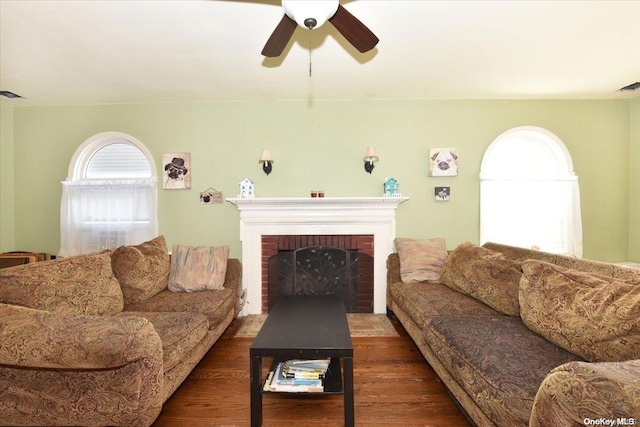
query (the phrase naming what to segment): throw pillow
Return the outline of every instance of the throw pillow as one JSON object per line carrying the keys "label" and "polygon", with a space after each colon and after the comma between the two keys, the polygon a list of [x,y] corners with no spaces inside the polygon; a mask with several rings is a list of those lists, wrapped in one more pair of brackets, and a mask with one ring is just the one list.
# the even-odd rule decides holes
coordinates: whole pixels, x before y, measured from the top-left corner
{"label": "throw pillow", "polygon": [[110,250],[98,253],[74,256],[12,267],[0,270],[0,302],[63,314],[80,315],[115,315],[123,310],[123,293],[111,267]]}
{"label": "throw pillow", "polygon": [[523,276],[520,286],[521,318],[528,328],[559,346],[592,362],[615,362],[633,359],[640,359],[640,279],[630,282],[621,281],[611,277],[569,269],[541,261],[528,260],[523,263]]}
{"label": "throw pillow", "polygon": [[436,238],[424,240],[405,238],[396,238],[395,243],[400,261],[400,270],[401,278],[404,283],[429,282],[439,282],[442,267],[447,256],[446,246],[446,242],[444,238]]}
{"label": "throw pillow", "polygon": [[167,288],[170,265],[170,260],[165,239],[162,235],[149,241],[133,246],[122,246],[114,250],[111,256],[112,268],[122,288],[125,305],[145,301]]}
{"label": "throw pillow", "polygon": [[484,303],[500,313],[517,316],[520,310],[518,298],[519,282],[522,275],[520,262],[508,259],[501,253],[467,242],[461,244],[450,253],[444,265],[442,273],[442,283],[454,290],[472,297]]}
{"label": "throw pillow", "polygon": [[207,247],[205,246],[197,247],[175,244],[172,251],[171,268],[169,280],[169,290],[176,292],[191,292],[205,290],[223,289],[226,274],[229,246]]}

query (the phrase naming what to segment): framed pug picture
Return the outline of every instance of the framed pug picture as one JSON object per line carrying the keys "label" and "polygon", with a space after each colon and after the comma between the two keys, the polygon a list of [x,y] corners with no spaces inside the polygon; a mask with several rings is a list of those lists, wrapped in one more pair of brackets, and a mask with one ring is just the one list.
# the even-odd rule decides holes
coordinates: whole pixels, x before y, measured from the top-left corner
{"label": "framed pug picture", "polygon": [[187,189],[191,188],[191,176],[190,153],[186,152],[181,152],[177,153],[166,153],[162,155],[163,173],[163,189]]}
{"label": "framed pug picture", "polygon": [[434,177],[458,176],[458,156],[457,149],[453,148],[431,148],[429,155],[429,176]]}

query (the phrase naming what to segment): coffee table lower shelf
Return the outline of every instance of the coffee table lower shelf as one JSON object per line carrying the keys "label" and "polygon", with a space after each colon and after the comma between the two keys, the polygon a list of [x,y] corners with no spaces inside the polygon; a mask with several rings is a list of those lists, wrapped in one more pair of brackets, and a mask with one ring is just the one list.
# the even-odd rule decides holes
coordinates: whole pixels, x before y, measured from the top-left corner
{"label": "coffee table lower shelf", "polygon": [[[303,391],[299,392],[293,391],[278,391],[266,390],[264,386],[261,394],[274,394],[301,395],[331,395],[344,394],[344,390],[342,378],[342,372],[340,358],[333,357],[331,360],[327,371],[323,380],[324,391],[312,392]],[[265,386],[272,374],[276,369],[280,360],[274,358],[266,378],[263,382]]]}

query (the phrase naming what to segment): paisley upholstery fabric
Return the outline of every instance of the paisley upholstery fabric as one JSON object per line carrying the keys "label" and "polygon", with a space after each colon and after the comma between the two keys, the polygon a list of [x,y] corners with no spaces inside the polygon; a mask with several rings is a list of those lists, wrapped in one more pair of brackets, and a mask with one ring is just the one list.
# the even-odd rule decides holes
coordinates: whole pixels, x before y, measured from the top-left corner
{"label": "paisley upholstery fabric", "polygon": [[570,361],[580,360],[580,358],[558,347],[526,328],[517,316],[442,316],[430,318],[424,329],[425,339],[447,369],[468,394],[473,397],[484,413],[498,426],[527,426],[534,399],[540,384],[551,369]]}
{"label": "paisley upholstery fabric", "polygon": [[[156,418],[165,402],[222,334],[239,311],[242,267],[238,259],[229,259],[223,289],[190,294],[169,292],[166,288],[166,274],[164,290],[153,290],[154,296],[127,305],[127,311],[122,311],[124,300],[120,284],[113,273],[110,252],[104,252],[56,260],[0,270],[0,425],[101,425],[150,426]],[[128,279],[143,278],[158,273],[147,261],[154,248],[163,246],[164,239],[155,239],[123,253],[134,253],[135,262],[131,263],[125,275]],[[129,293],[135,300],[149,290],[144,285]],[[134,306],[146,313],[131,311]],[[152,288],[157,281],[146,281]],[[162,250],[161,263],[167,253]]]}
{"label": "paisley upholstery fabric", "polygon": [[455,316],[468,314],[494,316],[498,313],[480,301],[457,292],[442,284],[435,284],[407,283],[397,282],[389,285],[389,291],[391,298],[399,304],[410,318],[418,325],[423,326],[427,320],[434,316],[445,315]]}
{"label": "paisley upholstery fabric", "polygon": [[400,258],[401,274],[402,281],[406,283],[428,282],[430,283],[439,282],[442,268],[447,255],[446,246],[446,242],[444,238],[424,239],[426,240],[403,238],[396,238],[395,241],[397,252]]}
{"label": "paisley upholstery fabric", "polygon": [[162,365],[161,350],[153,353],[147,353],[148,358],[115,368],[96,370],[35,370],[27,371],[21,368],[3,367],[0,376],[0,425],[68,426],[74,425],[91,426],[150,426],[162,410]]}
{"label": "paisley upholstery fabric", "polygon": [[521,312],[522,319],[529,328],[560,346],[593,362],[609,362],[640,359],[640,277],[633,283],[623,282],[609,277],[571,270],[541,261],[532,260],[523,262],[524,273],[520,288]]}
{"label": "paisley upholstery fabric", "polygon": [[122,246],[114,250],[111,255],[112,268],[121,286],[125,305],[143,301],[167,288],[170,268],[170,258],[164,236],[161,235],[147,242],[133,246]]}
{"label": "paisley upholstery fabric", "polygon": [[227,261],[229,250],[229,246],[208,247],[204,246],[196,247],[177,244],[174,244],[172,249],[171,266],[168,288],[174,292],[193,292],[205,290],[219,290],[223,289],[224,281],[226,275]]}
{"label": "paisley upholstery fabric", "polygon": [[[2,343],[0,347],[0,364],[28,366],[35,368],[58,368],[81,369],[108,368],[116,367],[142,358],[152,345],[159,340],[150,323],[144,319],[138,318],[123,319],[106,316],[60,315],[54,313],[12,305],[0,304],[2,315],[0,322],[0,335]],[[131,336],[136,336],[139,340],[131,340]]]}
{"label": "paisley upholstery fabric", "polygon": [[229,310],[233,310],[236,302],[237,296],[232,290],[227,288],[214,292],[182,293],[175,293],[169,290],[165,290],[155,295],[146,301],[126,306],[123,314],[128,314],[128,312],[177,312],[187,311],[193,313],[199,313],[206,316],[212,328],[217,325],[224,319]]}
{"label": "paisley upholstery fabric", "polygon": [[121,318],[106,316],[63,315],[6,304],[0,305],[0,424],[23,425],[77,425],[81,422],[85,425],[149,425],[158,415],[162,405],[162,342],[150,322],[141,318]]}
{"label": "paisley upholstery fabric", "polygon": [[[479,426],[503,427],[522,426],[540,427],[561,426],[585,426],[585,416],[592,416],[597,419],[613,414],[615,423],[618,417],[639,420],[640,360],[604,363],[582,362],[579,354],[568,351],[528,328],[519,316],[504,315],[477,300],[441,284],[402,283],[400,276],[400,263],[398,254],[391,254],[387,259],[387,301],[426,359],[467,415]],[[491,243],[482,246],[501,253],[507,258],[520,263],[530,259],[543,259],[585,273],[589,277],[609,283],[625,281],[634,284],[640,282],[640,270],[627,267],[580,259]],[[527,307],[519,298],[520,316],[526,316]],[[609,304],[596,298],[594,302],[597,307]],[[633,340],[629,346],[633,350],[640,346]],[[551,328],[557,328],[558,318],[554,318]],[[574,289],[568,289],[564,296],[575,294]]]}
{"label": "paisley upholstery fabric", "polygon": [[242,277],[242,265],[238,259],[229,259],[227,267],[224,289],[220,291],[210,292],[184,293],[175,293],[168,290],[164,290],[145,301],[125,306],[125,315],[128,311],[151,312],[177,312],[184,311],[203,314],[207,317],[211,330],[224,321],[229,312],[233,312],[235,317],[239,312],[239,299]]}
{"label": "paisley upholstery fabric", "polygon": [[205,316],[197,313],[179,312],[172,313],[162,312],[127,312],[119,314],[119,317],[130,318],[143,318],[149,321],[160,337],[162,343],[163,363],[163,371],[166,372],[170,370],[184,358],[205,336],[209,328],[209,324]]}
{"label": "paisley upholstery fabric", "polygon": [[623,280],[632,280],[639,276],[638,269],[626,266],[616,264],[577,258],[556,254],[505,245],[491,242],[486,242],[483,247],[502,253],[506,257],[513,260],[523,262],[528,259],[548,262],[565,268],[594,273],[612,277]]}
{"label": "paisley upholstery fabric", "polygon": [[64,314],[107,315],[112,315],[122,311],[124,303],[122,291],[111,267],[110,251],[71,257],[17,266],[0,270],[0,302],[28,307]]}
{"label": "paisley upholstery fabric", "polygon": [[498,252],[466,242],[461,244],[452,251],[445,262],[442,273],[442,283],[453,289],[480,300],[494,309],[504,314],[517,316],[519,312],[519,305],[518,296],[520,279],[522,275],[521,268],[521,263],[508,259]]}
{"label": "paisley upholstery fabric", "polygon": [[[604,418],[615,420],[611,425],[637,425],[640,419],[640,359],[626,362],[595,363],[573,362],[562,365],[552,370],[542,383],[534,401],[530,427],[546,427],[552,419],[553,426],[562,427],[585,426],[584,419],[597,420]],[[617,421],[624,418],[628,424]]]}

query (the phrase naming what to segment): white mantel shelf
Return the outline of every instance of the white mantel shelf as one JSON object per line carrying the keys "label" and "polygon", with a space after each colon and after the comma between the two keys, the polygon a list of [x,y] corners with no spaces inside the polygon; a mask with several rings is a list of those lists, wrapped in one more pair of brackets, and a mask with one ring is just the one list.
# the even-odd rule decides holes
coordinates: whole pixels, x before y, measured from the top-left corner
{"label": "white mantel shelf", "polygon": [[357,209],[361,208],[372,209],[380,208],[387,209],[391,206],[396,207],[401,203],[409,199],[408,197],[319,197],[315,198],[307,197],[305,198],[230,198],[225,200],[235,205],[241,210],[262,209],[333,209],[337,208],[344,209]]}
{"label": "white mantel shelf", "polygon": [[374,313],[386,313],[386,260],[388,255],[393,252],[393,242],[395,238],[395,212],[398,206],[409,199],[408,197],[333,197],[313,198],[232,198],[226,200],[237,206],[240,212],[240,239],[242,243],[243,288],[247,290],[247,301],[242,314],[260,314],[262,307],[262,235],[374,235]]}

